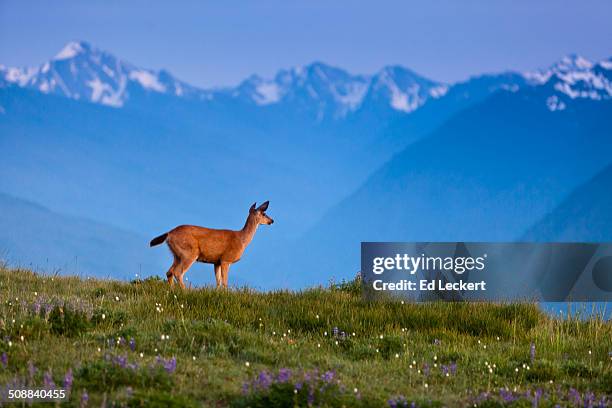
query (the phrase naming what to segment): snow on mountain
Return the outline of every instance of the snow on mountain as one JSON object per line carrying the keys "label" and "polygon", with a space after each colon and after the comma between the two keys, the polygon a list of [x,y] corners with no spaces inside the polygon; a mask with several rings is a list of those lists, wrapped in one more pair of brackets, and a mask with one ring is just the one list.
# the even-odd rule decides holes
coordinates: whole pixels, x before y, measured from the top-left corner
{"label": "snow on mountain", "polygon": [[394,111],[409,113],[420,107],[430,98],[440,98],[447,92],[448,86],[422,77],[407,69],[399,66],[386,67],[374,75],[353,75],[343,70],[317,62],[306,66],[281,71],[272,79],[267,80],[257,76],[252,76],[241,84],[234,92],[234,96],[240,97],[259,105],[267,105],[286,102],[308,104],[318,107],[320,112],[329,111],[336,117],[342,117],[369,103],[380,104]]}
{"label": "snow on mountain", "polygon": [[[262,107],[284,104],[299,112],[313,114],[319,121],[323,118],[341,118],[362,109],[380,113],[385,111],[409,115],[431,100],[440,99],[451,92],[456,99],[458,93],[468,98],[475,93],[490,93],[500,90],[515,92],[524,86],[546,87],[548,93],[545,103],[552,112],[566,109],[574,98],[587,98],[597,100],[612,98],[612,63],[610,59],[595,63],[576,55],[566,56],[548,69],[528,72],[516,77],[505,74],[472,78],[467,81],[448,85],[428,79],[400,66],[388,66],[373,75],[354,75],[344,70],[318,62],[304,66],[281,70],[270,80],[253,75],[234,88],[205,90],[183,83],[164,70],[156,71],[137,67],[87,43],[74,41],[69,43],[48,62],[36,68],[15,68],[0,66],[0,86],[15,85],[43,92],[115,107],[122,107],[134,97],[157,94],[195,100],[209,101],[221,96],[230,100]],[[486,82],[487,90],[480,89]]]}
{"label": "snow on mountain", "polygon": [[261,106],[282,103],[294,104],[306,108],[315,108],[319,115],[330,114],[335,117],[343,116],[355,110],[360,104],[367,90],[370,81],[368,77],[360,75],[353,75],[343,70],[318,62],[302,67],[297,67],[279,71],[273,79],[265,79],[255,75],[242,82],[232,93],[235,97]]}
{"label": "snow on mountain", "polygon": [[438,98],[444,95],[448,90],[448,86],[430,80],[420,76],[408,69],[398,66],[389,66],[384,68],[372,78],[368,99],[372,101],[388,101],[388,105],[394,110],[409,113],[417,109],[421,106],[430,98]]}
{"label": "snow on mountain", "polygon": [[7,83],[38,90],[44,93],[55,94],[78,100],[83,100],[115,107],[121,107],[129,100],[131,91],[141,91],[182,96],[202,97],[205,92],[179,81],[166,72],[141,69],[121,60],[106,52],[98,49],[85,42],[70,42],[53,58],[39,67],[22,69],[16,68],[0,68],[0,74]]}
{"label": "snow on mountain", "polygon": [[609,59],[594,63],[579,55],[567,55],[548,69],[524,73],[525,78],[535,86],[547,86],[553,93],[547,97],[546,104],[551,111],[564,110],[575,99],[586,99],[599,100],[612,98],[612,64]]}

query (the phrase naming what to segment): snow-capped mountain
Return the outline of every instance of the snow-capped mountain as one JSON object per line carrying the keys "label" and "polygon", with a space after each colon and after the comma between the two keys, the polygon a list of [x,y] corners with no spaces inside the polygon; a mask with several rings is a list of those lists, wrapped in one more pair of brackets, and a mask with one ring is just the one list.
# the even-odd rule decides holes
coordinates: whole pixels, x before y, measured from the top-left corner
{"label": "snow-capped mountain", "polygon": [[370,104],[408,114],[423,105],[428,99],[442,97],[446,92],[449,86],[427,79],[401,66],[390,66],[373,75],[353,75],[344,70],[318,62],[306,66],[281,71],[272,79],[267,80],[253,75],[233,91],[233,95],[259,105],[269,105],[283,103],[300,104],[304,107],[316,107],[319,119],[326,114],[331,114],[335,117],[343,117],[350,113]]}
{"label": "snow-capped mountain", "polygon": [[166,71],[156,71],[139,68],[85,42],[69,42],[53,59],[36,68],[10,68],[0,67],[0,74],[7,83],[37,90],[44,93],[55,94],[78,100],[82,100],[120,108],[128,101],[132,92],[149,92],[186,97],[206,97],[207,93],[176,79]]}
{"label": "snow-capped mountain", "polygon": [[318,62],[305,66],[279,71],[273,79],[264,79],[256,75],[252,76],[240,84],[236,89],[232,91],[232,95],[241,99],[262,106],[283,103],[299,105],[303,108],[309,107],[316,109],[319,115],[330,113],[336,116],[342,116],[356,109],[361,103],[369,85],[369,78],[361,75],[353,75],[344,70]]}
{"label": "snow-capped mountain", "polygon": [[612,63],[610,59],[595,63],[579,55],[567,55],[548,69],[524,73],[525,78],[534,85],[548,87],[551,93],[545,101],[550,111],[555,111],[565,110],[573,99],[585,99],[599,100],[612,98]]}
{"label": "snow-capped mountain", "polygon": [[388,66],[373,75],[354,75],[342,69],[317,62],[304,66],[280,70],[271,80],[253,75],[235,87],[209,90],[197,88],[177,79],[167,72],[140,68],[82,41],[69,43],[51,60],[36,68],[12,68],[0,66],[0,86],[14,85],[74,99],[116,107],[123,107],[133,99],[143,95],[161,95],[205,102],[213,101],[218,97],[225,101],[250,104],[257,107],[288,106],[296,112],[309,115],[319,121],[325,118],[341,119],[355,112],[410,114],[430,101],[449,96],[453,100],[468,99],[502,90],[514,92],[525,86],[542,87],[547,91],[545,102],[551,111],[563,110],[576,98],[586,98],[597,100],[612,98],[612,63],[610,59],[594,63],[581,56],[568,55],[547,69],[518,74],[506,73],[476,77],[454,84],[445,84],[428,79],[400,66]]}
{"label": "snow-capped mountain", "polygon": [[116,107],[123,107],[134,94],[144,92],[207,101],[214,99],[218,96],[238,102],[264,106],[287,104],[302,112],[314,112],[318,120],[324,117],[340,118],[368,104],[380,105],[394,111],[409,113],[421,106],[431,98],[438,98],[446,93],[448,86],[428,79],[402,67],[390,66],[373,75],[354,75],[342,69],[317,62],[304,66],[280,70],[271,80],[253,75],[234,88],[206,90],[189,85],[175,78],[166,71],[156,71],[137,67],[83,41],[69,43],[51,60],[36,68],[11,68],[0,66],[0,86],[9,84],[76,99]]}
{"label": "snow-capped mountain", "polygon": [[448,86],[422,77],[410,70],[400,66],[387,66],[371,78],[371,83],[366,98],[368,102],[373,104],[380,103],[385,104],[394,110],[402,112],[409,113],[417,109],[425,103],[428,99],[432,98],[436,99],[445,95],[448,90]]}

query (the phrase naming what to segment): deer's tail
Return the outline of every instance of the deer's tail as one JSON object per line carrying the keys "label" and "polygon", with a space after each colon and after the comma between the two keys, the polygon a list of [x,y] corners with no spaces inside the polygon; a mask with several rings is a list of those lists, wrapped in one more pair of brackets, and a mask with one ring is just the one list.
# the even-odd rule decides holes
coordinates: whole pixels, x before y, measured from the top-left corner
{"label": "deer's tail", "polygon": [[152,247],[160,244],[164,242],[166,239],[168,235],[168,233],[165,233],[161,235],[154,238],[150,241],[150,247]]}

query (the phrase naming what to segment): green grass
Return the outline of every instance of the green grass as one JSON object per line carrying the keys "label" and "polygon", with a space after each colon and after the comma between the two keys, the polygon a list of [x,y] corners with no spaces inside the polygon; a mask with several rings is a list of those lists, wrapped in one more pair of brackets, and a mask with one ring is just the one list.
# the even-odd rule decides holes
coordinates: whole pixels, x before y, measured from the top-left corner
{"label": "green grass", "polygon": [[[294,379],[315,372],[334,371],[334,383],[320,392],[322,406],[387,406],[388,399],[399,396],[429,406],[500,406],[501,398],[487,398],[486,393],[498,396],[500,387],[518,393],[535,393],[539,387],[547,396],[539,406],[565,400],[573,387],[582,397],[588,392],[609,398],[612,387],[612,325],[598,318],[557,320],[545,316],[536,305],[452,303],[404,304],[397,302],[364,303],[355,283],[297,292],[280,291],[261,293],[246,289],[225,291],[206,288],[194,290],[170,290],[165,282],[154,280],[125,283],[115,281],[41,276],[28,271],[0,268],[0,353],[6,353],[8,366],[0,365],[0,389],[15,381],[41,387],[46,373],[59,386],[70,368],[74,378],[69,406],[79,406],[86,389],[89,406],[111,405],[144,406],[289,406],[306,404],[306,394],[296,389],[297,380],[276,384],[264,391],[250,386],[247,396],[242,393],[243,383],[253,383],[263,369],[275,377],[280,369],[290,369]],[[533,406],[521,399],[514,406]],[[41,303],[46,304],[48,312],[36,310]],[[166,367],[175,357],[176,370]],[[457,371],[445,374],[454,362]],[[535,359],[531,355],[531,344],[535,346]]]}

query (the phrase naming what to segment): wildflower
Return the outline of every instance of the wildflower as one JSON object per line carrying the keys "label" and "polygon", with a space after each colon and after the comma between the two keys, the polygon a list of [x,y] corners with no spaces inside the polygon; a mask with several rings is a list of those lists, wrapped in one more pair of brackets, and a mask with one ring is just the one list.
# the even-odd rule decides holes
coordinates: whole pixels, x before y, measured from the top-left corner
{"label": "wildflower", "polygon": [[51,371],[49,370],[50,371],[46,371],[43,378],[44,386],[47,389],[54,389],[55,387],[55,385],[53,381]]}
{"label": "wildflower", "polygon": [[250,364],[247,360],[245,363],[246,368],[247,367],[251,366],[250,365]]}
{"label": "wildflower", "polygon": [[534,343],[531,343],[530,348],[530,359],[532,363],[534,362],[536,354],[536,350],[535,345]]}
{"label": "wildflower", "polygon": [[163,366],[167,373],[172,374],[176,369],[176,359],[177,358],[173,357],[169,360],[165,361],[163,361]]}
{"label": "wildflower", "polygon": [[135,340],[134,338],[131,338],[129,342],[129,346],[131,350],[131,351],[135,351],[135,349],[136,345]]}
{"label": "wildflower", "polygon": [[142,352],[139,354],[140,358],[143,358],[144,356],[144,355]]}
{"label": "wildflower", "polygon": [[86,407],[88,402],[89,398],[88,394],[86,390],[84,390],[81,396],[81,401],[80,406],[82,407]]}
{"label": "wildflower", "polygon": [[194,356],[192,356],[193,361],[197,360],[196,359],[196,357]]}
{"label": "wildflower", "polygon": [[65,375],[63,384],[65,389],[66,389],[69,393],[72,386],[73,380],[73,375],[72,370],[73,369],[69,368]]}
{"label": "wildflower", "polygon": [[0,358],[0,362],[1,362],[3,367],[6,368],[8,365],[8,356],[6,352],[3,352]]}
{"label": "wildflower", "polygon": [[120,300],[118,296],[115,296],[115,300],[118,301]]}
{"label": "wildflower", "polygon": [[279,373],[277,379],[277,380],[279,383],[283,383],[288,382],[291,376],[291,372],[289,369],[285,368],[281,368],[280,370],[279,368]]}
{"label": "wildflower", "polygon": [[332,371],[326,371],[323,375],[322,379],[326,382],[329,383],[333,380],[335,373]]}
{"label": "wildflower", "polygon": [[256,382],[257,386],[262,389],[267,390],[271,384],[272,383],[272,379],[271,375],[267,372],[265,371],[261,371],[258,376]]}

